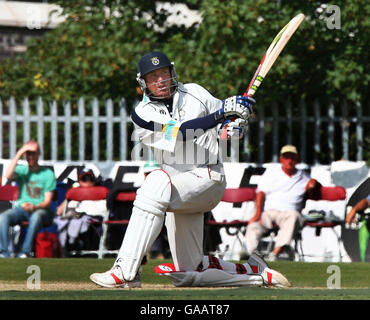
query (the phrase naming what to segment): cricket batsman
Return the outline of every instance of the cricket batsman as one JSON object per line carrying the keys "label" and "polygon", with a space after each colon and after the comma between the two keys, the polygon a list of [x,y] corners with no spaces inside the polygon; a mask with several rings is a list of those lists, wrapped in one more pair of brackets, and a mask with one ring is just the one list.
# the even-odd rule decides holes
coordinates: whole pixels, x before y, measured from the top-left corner
{"label": "cricket batsman", "polygon": [[[103,287],[132,288],[141,286],[141,261],[158,236],[164,223],[167,229],[169,245],[176,272],[167,273],[175,286],[269,286],[287,287],[291,284],[282,274],[268,267],[264,260],[256,255],[251,255],[246,264],[235,264],[210,256],[204,256],[203,249],[204,212],[210,211],[221,201],[226,185],[224,170],[219,151],[219,133],[227,122],[228,138],[241,137],[253,110],[254,99],[244,96],[235,96],[222,100],[217,99],[201,86],[194,83],[184,84],[178,82],[174,65],[163,52],[149,52],[139,60],[137,80],[143,92],[143,98],[133,111],[131,116],[141,142],[146,147],[150,149],[161,168],[150,173],[137,191],[131,218],[120,249],[112,268],[104,273],[95,273],[90,276],[90,280]],[[237,119],[230,122],[230,118]]]}

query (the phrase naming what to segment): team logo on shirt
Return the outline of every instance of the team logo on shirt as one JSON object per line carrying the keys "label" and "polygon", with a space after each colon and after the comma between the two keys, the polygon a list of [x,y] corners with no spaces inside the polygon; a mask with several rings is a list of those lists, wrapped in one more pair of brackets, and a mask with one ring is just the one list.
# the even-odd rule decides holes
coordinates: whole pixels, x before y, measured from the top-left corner
{"label": "team logo on shirt", "polygon": [[160,62],[158,58],[159,57],[155,57],[151,58],[151,61],[153,65],[158,65]]}

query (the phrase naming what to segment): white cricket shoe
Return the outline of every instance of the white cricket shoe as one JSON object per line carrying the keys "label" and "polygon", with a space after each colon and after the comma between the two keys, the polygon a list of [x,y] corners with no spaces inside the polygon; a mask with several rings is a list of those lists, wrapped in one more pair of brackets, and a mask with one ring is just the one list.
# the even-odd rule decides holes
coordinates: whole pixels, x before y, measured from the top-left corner
{"label": "white cricket shoe", "polygon": [[286,277],[279,272],[275,270],[269,268],[265,268],[261,275],[263,279],[264,283],[264,285],[268,286],[272,286],[280,288],[284,288],[291,287],[291,284]]}
{"label": "white cricket shoe", "polygon": [[90,279],[95,283],[103,287],[110,288],[141,288],[141,275],[139,271],[135,278],[131,281],[126,281],[123,277],[121,267],[116,264],[113,268],[103,273],[94,273],[90,275]]}
{"label": "white cricket shoe", "polygon": [[249,258],[247,262],[250,266],[253,272],[261,275],[263,279],[264,285],[278,287],[282,288],[291,287],[291,284],[286,277],[279,272],[270,268],[264,259],[257,254],[253,253]]}

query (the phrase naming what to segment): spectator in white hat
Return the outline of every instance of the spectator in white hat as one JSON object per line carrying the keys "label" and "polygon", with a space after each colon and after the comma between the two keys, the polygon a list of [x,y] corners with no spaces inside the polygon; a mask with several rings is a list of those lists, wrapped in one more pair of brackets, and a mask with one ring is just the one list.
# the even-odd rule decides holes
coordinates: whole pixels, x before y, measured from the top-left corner
{"label": "spectator in white hat", "polygon": [[286,145],[281,148],[279,160],[282,166],[267,168],[261,177],[257,186],[257,192],[255,202],[255,214],[250,220],[246,232],[246,242],[247,252],[251,254],[256,251],[260,240],[265,233],[276,225],[279,227],[277,238],[274,248],[266,259],[274,262],[282,251],[284,247],[288,247],[295,234],[302,225],[301,211],[304,205],[306,193],[317,189],[321,185],[315,180],[310,178],[308,174],[303,171],[296,168],[299,159],[298,152],[295,146],[291,145]]}

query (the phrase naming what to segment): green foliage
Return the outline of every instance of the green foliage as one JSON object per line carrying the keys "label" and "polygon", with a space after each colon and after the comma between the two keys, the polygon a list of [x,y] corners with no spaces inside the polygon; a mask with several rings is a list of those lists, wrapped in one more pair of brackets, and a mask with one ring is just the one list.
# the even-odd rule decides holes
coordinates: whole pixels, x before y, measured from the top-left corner
{"label": "green foliage", "polygon": [[256,96],[258,102],[269,103],[274,100],[285,101],[287,96],[294,98],[304,97],[310,99],[314,97],[364,101],[368,98],[369,74],[369,51],[367,47],[369,40],[369,23],[370,5],[367,0],[335,1],[340,10],[340,29],[330,29],[317,11],[322,3],[315,1],[297,1],[239,0],[169,1],[173,3],[186,3],[191,9],[198,9],[202,16],[202,22],[189,28],[182,26],[171,26],[163,30],[168,13],[164,10],[157,12],[155,2],[142,0],[132,1],[107,0],[103,1],[87,0],[80,1],[54,0],[53,2],[62,6],[67,20],[57,28],[49,32],[41,39],[31,41],[25,54],[13,60],[2,61],[0,65],[0,96],[7,98],[13,95],[20,99],[25,96],[32,98],[39,96],[57,100],[76,99],[80,97],[105,99],[110,97],[117,101],[122,95],[130,102],[138,97],[135,78],[137,61],[145,52],[156,49],[163,50],[174,62],[181,82],[196,82],[206,87],[216,96],[222,98],[244,92],[249,83],[263,54],[279,30],[295,15],[302,12],[308,16],[286,47],[271,70]]}
{"label": "green foliage", "polygon": [[[149,27],[143,16],[144,12],[136,3],[129,1],[124,5],[118,5],[116,1],[106,1],[111,10],[107,12],[100,1],[85,1],[84,5],[92,3],[91,10],[82,5],[81,2],[63,1],[55,1],[65,6],[64,12],[67,16],[66,21],[53,31],[48,32],[44,38],[31,41],[25,55],[13,61],[9,61],[3,64],[0,74],[2,86],[2,95],[8,96],[13,95],[18,98],[24,95],[31,97],[41,96],[45,98],[58,100],[62,99],[75,99],[80,96],[90,98],[95,96],[104,99],[111,97],[116,98],[120,97],[133,98],[134,90],[125,90],[132,87],[132,80],[136,71],[136,60],[155,43],[157,37],[154,31]],[[153,11],[153,4],[147,8],[147,12]]]}

